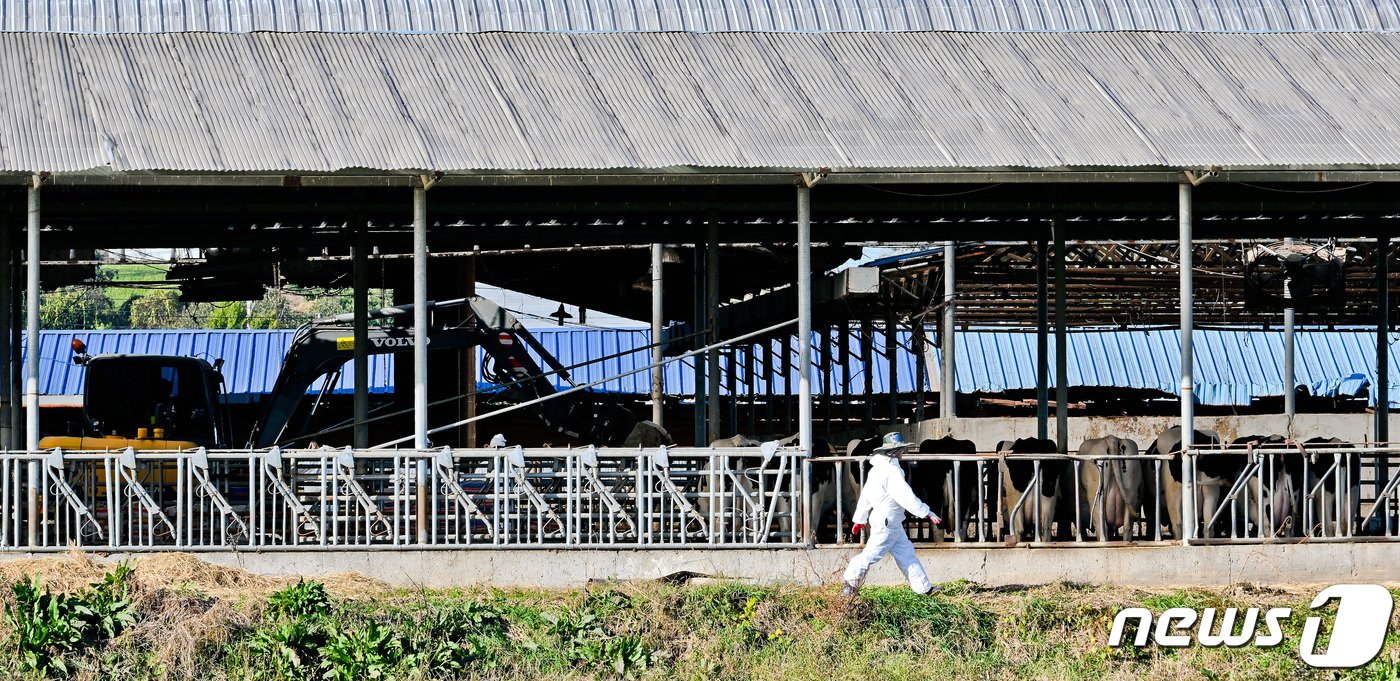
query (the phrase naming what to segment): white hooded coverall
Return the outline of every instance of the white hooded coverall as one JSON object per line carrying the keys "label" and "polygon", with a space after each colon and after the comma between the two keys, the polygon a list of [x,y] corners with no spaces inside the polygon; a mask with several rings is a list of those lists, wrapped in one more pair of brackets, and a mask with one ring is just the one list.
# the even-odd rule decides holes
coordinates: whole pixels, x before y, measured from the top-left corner
{"label": "white hooded coverall", "polygon": [[898,566],[908,579],[913,590],[919,593],[928,593],[932,586],[903,527],[905,511],[918,517],[928,517],[933,515],[929,506],[920,500],[906,481],[898,462],[889,456],[876,454],[869,457],[870,468],[852,520],[856,524],[869,524],[870,536],[865,549],[851,560],[844,574],[845,583],[857,585],[862,582],[867,571],[888,553],[892,554]]}

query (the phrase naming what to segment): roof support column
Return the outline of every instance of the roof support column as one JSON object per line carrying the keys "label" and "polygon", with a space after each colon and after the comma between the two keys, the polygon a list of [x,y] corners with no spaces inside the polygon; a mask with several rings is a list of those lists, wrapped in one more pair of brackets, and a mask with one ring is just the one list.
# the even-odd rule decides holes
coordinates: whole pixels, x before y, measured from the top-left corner
{"label": "roof support column", "polygon": [[[26,448],[31,451],[38,450],[40,437],[39,425],[40,323],[41,212],[40,179],[36,176],[27,191],[28,203],[27,207],[26,290],[27,319],[26,326],[27,375],[25,387],[26,401]],[[37,463],[31,463],[31,482],[37,482]]]}
{"label": "roof support column", "polygon": [[[414,187],[413,202],[413,313],[414,418],[414,449],[421,451],[428,449],[428,349],[427,328],[429,323],[428,294],[427,197],[427,186]],[[417,543],[427,544],[429,520],[427,459],[419,456],[416,467],[416,488]]]}
{"label": "roof support column", "polygon": [[665,369],[663,365],[663,347],[661,343],[664,323],[664,295],[663,291],[664,281],[663,271],[664,257],[664,244],[652,244],[651,255],[651,304],[651,360],[654,365],[651,372],[652,421],[658,426],[663,426],[664,402],[665,393],[664,388]]}
{"label": "roof support column", "polygon": [[[1296,317],[1295,310],[1291,305],[1284,309],[1284,346],[1283,369],[1284,393],[1284,408],[1286,419],[1286,438],[1294,438],[1294,425],[1296,413],[1295,328]],[[1285,298],[1291,300],[1291,292],[1285,289]],[[1293,243],[1293,238],[1285,238],[1284,243],[1289,244]]]}
{"label": "roof support column", "polygon": [[811,183],[804,176],[797,186],[797,310],[799,349],[799,447],[805,459],[802,468],[802,539],[809,547],[814,544],[816,528],[808,510],[812,505],[812,464],[810,460],[813,451],[812,394],[811,376],[812,356],[812,303],[811,240]]}
{"label": "roof support column", "polygon": [[[943,421],[947,434],[951,436],[953,431],[953,420],[956,416],[955,335],[956,314],[955,307],[956,241],[947,241],[943,243],[944,257],[944,307],[942,319],[942,330],[940,406],[940,417]],[[922,365],[923,357],[919,356],[917,360]],[[922,390],[922,383],[918,387]]]}
{"label": "roof support column", "polygon": [[413,283],[413,317],[414,409],[414,448],[421,450],[428,448],[428,396],[427,333],[429,311],[428,307],[427,278],[428,253],[427,240],[427,189],[420,186],[413,189],[413,252],[412,261]]}
{"label": "roof support column", "polygon": [[1048,439],[1048,407],[1049,397],[1048,390],[1049,378],[1048,343],[1049,311],[1048,280],[1049,244],[1044,238],[1037,243],[1037,300],[1036,353],[1037,438]]}
{"label": "roof support column", "polygon": [[16,439],[18,434],[12,426],[11,411],[17,408],[14,393],[10,390],[12,365],[11,354],[14,349],[11,343],[12,305],[12,292],[14,288],[12,262],[13,264],[11,236],[12,232],[11,221],[8,211],[2,211],[0,215],[0,450],[10,451],[16,448]]}
{"label": "roof support column", "polygon": [[[1183,448],[1195,443],[1194,413],[1193,318],[1194,293],[1193,288],[1193,244],[1192,185],[1188,183],[1178,184],[1179,216],[1179,255],[1180,357],[1180,383],[1181,429]],[[1182,541],[1185,545],[1195,536],[1197,500],[1194,461],[1186,457],[1183,461],[1183,487],[1181,515],[1183,532]]]}
{"label": "roof support column", "polygon": [[353,398],[353,444],[356,449],[365,449],[369,447],[368,412],[369,377],[368,344],[368,249],[367,230],[364,224],[356,227],[352,254],[353,304],[353,371],[354,375]]}
{"label": "roof support column", "polygon": [[[720,250],[717,218],[712,215],[708,222],[705,269],[705,306],[708,344],[715,344],[720,341],[718,309],[719,301],[719,270]],[[708,366],[706,444],[722,437],[721,428],[721,411],[720,387],[722,378],[720,370],[720,349],[716,348],[709,351],[706,356],[706,362]]]}
{"label": "roof support column", "polygon": [[1056,443],[1058,452],[1065,455],[1068,451],[1068,417],[1067,318],[1066,253],[1064,233],[1064,221],[1062,216],[1056,214],[1052,219],[1052,236],[1054,241],[1055,267],[1055,329],[1056,345],[1055,349],[1056,389]]}
{"label": "roof support column", "polygon": [[[1378,310],[1376,344],[1376,400],[1375,405],[1374,440],[1379,443],[1389,442],[1389,343],[1390,321],[1389,282],[1389,257],[1390,239],[1388,235],[1377,238],[1376,251]],[[1376,493],[1378,497],[1389,479],[1389,458],[1383,458],[1378,461],[1375,474]]]}
{"label": "roof support column", "polygon": [[802,451],[810,453],[813,445],[812,418],[813,409],[811,375],[812,358],[811,251],[811,208],[810,187],[801,184],[797,188],[797,280],[798,326],[797,333],[799,345],[798,359],[799,395],[799,443]]}
{"label": "roof support column", "polygon": [[[700,335],[696,336],[694,340],[695,347],[703,347],[709,338],[708,327],[708,316],[706,311],[705,262],[705,245],[697,242],[694,247],[693,260],[693,325]],[[710,441],[706,439],[709,407],[706,368],[706,357],[702,354],[693,358],[694,374],[694,446],[705,446]]]}
{"label": "roof support column", "polygon": [[[40,324],[41,213],[40,178],[36,175],[27,191],[26,304],[27,318],[26,322],[27,336],[26,341],[27,365],[25,414],[26,418],[25,445],[27,450],[33,452],[39,450],[40,436],[39,426]],[[38,460],[30,460],[27,465],[27,542],[30,547],[38,545],[40,473]]]}

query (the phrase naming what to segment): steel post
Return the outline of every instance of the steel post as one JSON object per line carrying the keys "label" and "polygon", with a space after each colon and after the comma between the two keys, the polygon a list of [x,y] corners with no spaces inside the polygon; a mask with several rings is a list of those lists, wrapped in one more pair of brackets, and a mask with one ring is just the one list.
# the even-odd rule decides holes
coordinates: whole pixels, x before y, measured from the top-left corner
{"label": "steel post", "polygon": [[[705,275],[705,245],[697,243],[694,247],[693,260],[693,311],[694,325],[702,335],[695,338],[694,342],[697,346],[705,344],[708,340],[708,317],[705,304],[706,298],[704,281]],[[694,446],[705,446],[709,442],[706,437],[709,407],[705,356],[699,356],[693,361],[694,371]]]}
{"label": "steel post", "polygon": [[[40,322],[41,214],[40,179],[36,176],[27,191],[26,304],[26,331],[27,375],[25,383],[25,449],[31,452],[39,450],[40,434],[39,428]],[[27,514],[28,530],[27,537],[30,548],[38,544],[40,476],[39,461],[31,459],[27,464],[28,501]]]}
{"label": "steel post", "polygon": [[[811,366],[812,340],[811,278],[811,206],[810,187],[800,184],[797,188],[797,278],[799,359],[799,446],[804,457],[810,457],[813,445]],[[804,459],[803,492],[803,518],[810,518],[808,511],[811,501],[811,462]],[[813,544],[815,528],[804,522],[804,534],[807,545]]]}
{"label": "steel post", "polygon": [[663,423],[665,389],[664,384],[665,373],[664,366],[660,366],[663,359],[663,348],[661,341],[665,322],[664,315],[664,275],[664,244],[653,244],[651,254],[651,295],[652,299],[651,322],[652,363],[658,365],[653,367],[651,374],[652,421],[660,427]]}
{"label": "steel post", "polygon": [[[944,293],[944,308],[942,318],[942,330],[940,406],[940,417],[943,421],[947,434],[951,435],[953,431],[953,420],[956,416],[956,387],[955,336],[956,314],[955,309],[956,241],[945,241],[943,245]],[[915,359],[922,364],[924,358],[920,356]]]}
{"label": "steel post", "polygon": [[11,292],[14,288],[12,262],[11,222],[8,214],[0,213],[0,450],[9,451],[17,448],[17,434],[12,427],[11,411],[17,408],[13,393],[10,389],[11,381],[11,354],[14,349],[11,343]]}
{"label": "steel post", "polygon": [[[429,324],[427,254],[427,188],[415,186],[413,197],[413,302],[415,306],[413,313],[414,413],[414,448],[421,452],[428,448],[428,396],[427,329]],[[419,544],[426,543],[429,523],[426,486],[427,460],[419,456],[416,460],[417,539]]]}
{"label": "steel post", "polygon": [[[1377,238],[1376,249],[1378,311],[1376,343],[1376,375],[1374,440],[1379,443],[1389,442],[1389,343],[1390,321],[1389,284],[1389,257],[1390,239],[1387,235]],[[1389,457],[1380,457],[1376,465],[1375,482],[1377,492],[1384,488],[1389,478]]]}
{"label": "steel post", "polygon": [[[720,331],[718,327],[719,277],[720,255],[718,225],[716,219],[709,220],[706,251],[705,302],[706,326],[709,332],[708,341],[711,345],[720,340]],[[708,367],[706,443],[723,437],[721,430],[721,408],[720,389],[722,377],[720,371],[720,350],[716,349],[709,352],[706,357]]]}
{"label": "steel post", "polygon": [[812,425],[812,394],[811,375],[812,353],[811,262],[811,217],[810,188],[800,185],[797,190],[798,230],[797,275],[798,309],[798,326],[797,333],[799,345],[798,359],[799,403],[798,413],[799,440],[801,451],[810,453],[813,444]]}
{"label": "steel post", "polygon": [[368,249],[367,230],[364,225],[356,228],[352,267],[353,291],[353,371],[354,375],[353,414],[354,421],[353,442],[356,449],[369,448],[368,411],[369,380],[368,327]]}
{"label": "steel post", "polygon": [[1037,245],[1037,344],[1036,386],[1037,404],[1037,438],[1048,439],[1049,367],[1048,331],[1049,327],[1049,296],[1048,292],[1049,268],[1049,243],[1043,239]]}
{"label": "steel post", "polygon": [[[1296,393],[1295,350],[1296,335],[1295,327],[1296,317],[1294,309],[1291,305],[1284,310],[1284,347],[1283,368],[1284,408],[1286,419],[1286,434],[1288,438],[1294,437],[1294,424],[1296,413]],[[1284,244],[1291,244],[1294,240],[1285,237]],[[1291,292],[1286,292],[1286,297],[1291,300]]]}
{"label": "steel post", "polygon": [[26,449],[33,451],[38,450],[40,437],[39,425],[40,335],[40,291],[41,245],[41,204],[39,182],[37,176],[28,189],[26,268],[26,329],[27,375],[25,383]]}
{"label": "steel post", "polygon": [[1052,234],[1054,242],[1055,267],[1055,338],[1056,436],[1057,450],[1061,455],[1068,452],[1068,425],[1067,316],[1066,253],[1063,217],[1058,215],[1052,219]]}
{"label": "steel post", "polygon": [[[1184,182],[1178,186],[1179,212],[1179,257],[1180,347],[1180,389],[1181,429],[1183,449],[1194,444],[1194,409],[1193,316],[1194,295],[1193,286],[1193,245],[1192,185]],[[1183,533],[1182,542],[1187,543],[1195,537],[1197,498],[1194,461],[1187,458],[1183,460],[1183,506],[1181,513]]]}

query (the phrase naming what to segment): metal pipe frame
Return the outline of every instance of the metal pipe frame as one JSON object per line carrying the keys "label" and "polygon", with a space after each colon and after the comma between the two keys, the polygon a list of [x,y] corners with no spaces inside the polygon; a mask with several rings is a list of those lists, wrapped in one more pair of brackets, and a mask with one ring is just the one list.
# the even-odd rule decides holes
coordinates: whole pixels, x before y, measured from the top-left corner
{"label": "metal pipe frame", "polygon": [[[1284,309],[1284,359],[1283,363],[1284,395],[1284,408],[1286,419],[1286,436],[1290,438],[1294,437],[1294,423],[1296,415],[1296,373],[1295,369],[1296,315],[1295,309],[1291,306]],[[1289,244],[1293,243],[1293,238],[1285,238],[1284,243]],[[1291,299],[1291,290],[1286,290],[1285,297]],[[1289,282],[1284,282],[1287,289]]]}
{"label": "metal pipe frame", "polygon": [[[1183,183],[1178,186],[1180,335],[1180,399],[1182,440],[1188,447],[1194,443],[1194,399],[1193,310],[1194,300],[1192,258],[1192,244],[1193,220],[1192,209],[1193,187],[1188,183]],[[1196,528],[1197,490],[1195,482],[1195,460],[1190,457],[1183,457],[1183,494],[1181,514],[1183,530],[1181,541],[1188,542],[1193,539]]]}
{"label": "metal pipe frame", "polygon": [[[797,318],[799,346],[798,358],[799,374],[799,406],[798,411],[799,425],[799,449],[803,454],[801,491],[804,509],[811,505],[812,475],[810,456],[813,450],[812,395],[811,377],[812,329],[811,215],[811,188],[802,183],[796,187],[797,211]],[[810,514],[803,512],[804,525],[802,529],[804,544],[811,546],[815,540],[815,529],[810,522]]]}
{"label": "metal pipe frame", "polygon": [[[940,416],[943,420],[946,432],[950,435],[953,431],[953,420],[956,416],[956,375],[955,346],[956,324],[956,241],[945,241],[943,245],[944,303],[942,322],[942,379],[940,399]],[[915,359],[922,365],[923,357],[919,356]]]}
{"label": "metal pipe frame", "polygon": [[1055,338],[1056,434],[1057,450],[1062,454],[1068,454],[1068,369],[1067,354],[1068,343],[1067,334],[1068,330],[1066,280],[1066,250],[1064,234],[1065,224],[1063,217],[1057,214],[1052,220],[1052,235],[1054,242],[1055,300]]}
{"label": "metal pipe frame", "polygon": [[[754,448],[657,448],[620,451],[588,447],[565,449],[449,449],[390,452],[324,448],[304,450],[13,452],[0,455],[0,479],[7,480],[32,465],[43,468],[41,498],[29,508],[39,516],[41,530],[32,545],[14,541],[13,533],[0,535],[0,551],[59,551],[77,547],[118,551],[170,550],[219,551],[239,548],[280,549],[582,548],[696,545],[707,547],[801,547],[805,508],[801,472],[808,456],[793,446],[764,454]],[[423,467],[429,467],[428,484],[411,483]]]}
{"label": "metal pipe frame", "polygon": [[661,363],[663,358],[664,346],[660,343],[665,323],[664,314],[664,245],[658,243],[651,246],[651,334],[650,341],[652,345],[651,360],[654,365],[651,378],[652,421],[658,426],[663,426],[665,390],[665,370]]}

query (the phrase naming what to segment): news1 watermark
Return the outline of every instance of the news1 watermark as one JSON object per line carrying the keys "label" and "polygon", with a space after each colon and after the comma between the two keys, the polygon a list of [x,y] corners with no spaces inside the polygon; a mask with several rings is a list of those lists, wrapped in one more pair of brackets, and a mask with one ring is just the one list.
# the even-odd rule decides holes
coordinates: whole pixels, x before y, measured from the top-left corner
{"label": "news1 watermark", "polygon": [[[1285,642],[1282,622],[1292,615],[1291,608],[1273,608],[1261,612],[1260,608],[1205,608],[1200,610],[1178,607],[1156,614],[1145,608],[1127,608],[1116,614],[1107,640],[1110,647],[1123,646],[1126,627],[1135,622],[1136,630],[1131,642],[1136,646],[1186,647],[1195,644],[1205,647],[1275,647]],[[1319,640],[1327,615],[1308,615],[1298,644],[1298,652],[1304,662],[1317,668],[1353,668],[1365,665],[1378,656],[1387,635],[1394,605],[1392,595],[1382,586],[1371,584],[1337,584],[1324,589],[1311,601],[1310,610],[1317,611],[1335,599],[1337,604],[1329,637]]]}

